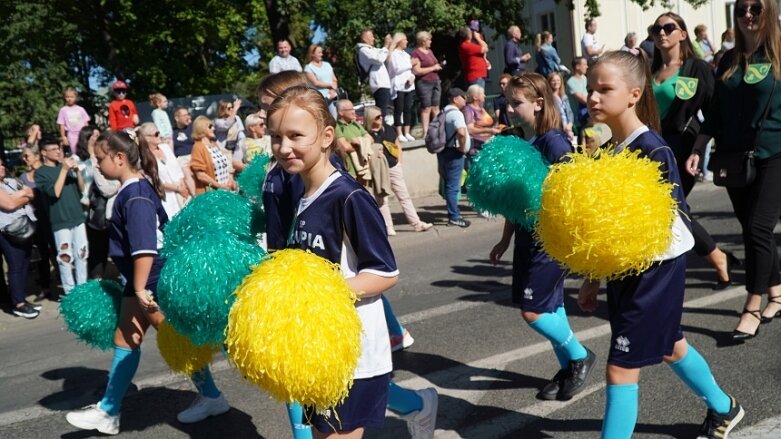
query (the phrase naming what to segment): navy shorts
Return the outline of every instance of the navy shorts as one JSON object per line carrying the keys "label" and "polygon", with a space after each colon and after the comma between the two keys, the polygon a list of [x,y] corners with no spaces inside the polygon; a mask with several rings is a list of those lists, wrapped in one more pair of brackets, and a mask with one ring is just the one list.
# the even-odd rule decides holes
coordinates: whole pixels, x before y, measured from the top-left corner
{"label": "navy shorts", "polygon": [[685,284],[686,257],[683,255],[653,266],[641,274],[614,281],[608,282],[607,291],[610,322],[612,332],[611,345],[607,363],[626,368],[636,368],[661,363],[664,357],[672,354],[675,343],[683,338],[681,323]]}
{"label": "navy shorts", "polygon": [[304,419],[317,430],[324,433],[353,431],[359,428],[382,428],[384,424],[386,408],[388,400],[388,391],[391,378],[391,373],[364,379],[356,379],[346,399],[334,409],[330,409],[323,413],[316,413],[313,407],[309,406],[305,407],[305,414]]}
{"label": "navy shorts", "polygon": [[564,291],[564,280],[566,276],[566,270],[543,251],[540,245],[526,229],[516,226],[515,248],[513,258],[513,274],[512,287],[514,303],[519,303],[522,310],[538,313],[555,312],[557,308],[563,305]]}
{"label": "navy shorts", "polygon": [[[164,262],[161,258],[155,258],[146,284],[146,289],[151,291],[153,298],[157,301],[157,288],[160,275]],[[129,271],[127,277],[124,273],[123,275],[127,281],[123,290],[123,297],[136,297],[135,291],[133,286],[132,271]]]}

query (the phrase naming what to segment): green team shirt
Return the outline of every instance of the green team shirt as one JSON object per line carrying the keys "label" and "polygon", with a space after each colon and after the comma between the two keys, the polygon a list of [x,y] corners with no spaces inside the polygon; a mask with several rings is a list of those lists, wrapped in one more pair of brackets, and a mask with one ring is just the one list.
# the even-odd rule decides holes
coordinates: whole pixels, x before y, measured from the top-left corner
{"label": "green team shirt", "polygon": [[85,214],[80,201],[81,195],[78,186],[78,180],[70,171],[66,178],[65,183],[59,198],[54,195],[54,186],[59,176],[62,165],[58,164],[54,166],[43,165],[36,170],[34,174],[34,178],[36,185],[46,196],[46,204],[49,215],[52,231],[75,227],[85,222]]}

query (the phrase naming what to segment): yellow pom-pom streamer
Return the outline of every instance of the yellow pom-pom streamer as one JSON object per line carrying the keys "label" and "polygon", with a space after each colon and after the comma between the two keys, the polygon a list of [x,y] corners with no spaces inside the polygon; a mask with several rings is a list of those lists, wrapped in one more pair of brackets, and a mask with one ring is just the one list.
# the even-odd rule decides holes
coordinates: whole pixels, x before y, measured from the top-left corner
{"label": "yellow pom-pom streamer", "polygon": [[672,239],[671,229],[677,210],[677,205],[671,194],[673,184],[663,179],[658,162],[639,157],[639,151],[622,150],[618,153],[602,153],[596,158],[581,154],[571,154],[571,161],[554,165],[544,182],[537,234],[545,250],[549,255],[572,271],[592,279],[616,279],[647,270],[658,256],[668,248]]}
{"label": "yellow pom-pom streamer", "polygon": [[271,396],[282,402],[298,402],[322,410],[336,406],[347,396],[361,351],[360,344],[362,325],[354,305],[357,297],[345,280],[339,266],[304,250],[289,249],[276,252],[253,270],[236,290],[236,300],[230,311],[226,340],[228,355],[245,378],[269,392]]}
{"label": "yellow pom-pom streamer", "polygon": [[195,372],[202,369],[210,363],[214,353],[219,351],[218,347],[211,345],[196,346],[186,337],[180,334],[167,322],[164,320],[157,330],[157,337],[158,347],[161,355],[171,370],[175,372],[190,376]]}

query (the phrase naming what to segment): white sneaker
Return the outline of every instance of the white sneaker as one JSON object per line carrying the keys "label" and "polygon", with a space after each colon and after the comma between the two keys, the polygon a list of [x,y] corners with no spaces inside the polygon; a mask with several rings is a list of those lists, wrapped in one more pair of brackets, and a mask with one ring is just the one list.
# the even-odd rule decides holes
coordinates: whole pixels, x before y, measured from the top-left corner
{"label": "white sneaker", "polygon": [[401,134],[397,136],[398,141],[405,143],[409,141],[407,137],[405,135]]}
{"label": "white sneaker", "polygon": [[414,343],[414,339],[405,327],[403,335],[399,336],[391,336],[390,339],[392,353],[410,347]]}
{"label": "white sneaker", "polygon": [[66,420],[72,425],[81,429],[88,430],[96,430],[102,433],[110,435],[117,435],[119,432],[119,423],[120,419],[119,415],[114,416],[110,415],[99,407],[99,403],[82,408],[81,410],[69,412],[66,416]]}
{"label": "white sneaker", "polygon": [[222,394],[216,398],[209,398],[199,394],[189,407],[177,415],[177,420],[182,423],[193,423],[201,421],[211,416],[215,416],[225,413],[230,410],[230,406],[224,398]]}
{"label": "white sneaker", "polygon": [[423,400],[423,408],[418,411],[410,413],[401,417],[407,422],[408,431],[413,439],[432,439],[434,435],[438,404],[438,396],[437,391],[433,388],[428,388],[415,391]]}
{"label": "white sneaker", "polygon": [[416,140],[411,134],[406,134],[405,136],[408,142],[412,142]]}

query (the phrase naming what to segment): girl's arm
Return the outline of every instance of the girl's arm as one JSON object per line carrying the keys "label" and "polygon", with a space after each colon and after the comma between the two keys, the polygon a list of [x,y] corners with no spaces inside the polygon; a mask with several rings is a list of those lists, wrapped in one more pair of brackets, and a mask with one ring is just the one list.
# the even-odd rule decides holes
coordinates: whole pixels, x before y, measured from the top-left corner
{"label": "girl's arm", "polygon": [[69,145],[69,142],[66,134],[65,127],[63,124],[58,124],[59,127],[61,142],[64,145]]}
{"label": "girl's arm", "polygon": [[593,280],[585,279],[579,291],[577,302],[582,311],[591,312],[596,310],[598,305],[597,298],[597,294],[601,283],[597,280]]}
{"label": "girl's arm", "polygon": [[133,265],[134,271],[132,280],[135,293],[138,300],[143,309],[148,312],[156,312],[158,308],[151,295],[146,288],[147,281],[153,264],[154,258],[153,254],[141,254],[134,257]]}
{"label": "girl's arm", "polygon": [[8,212],[12,212],[24,206],[30,201],[32,197],[28,197],[24,191],[17,191],[12,194],[10,194],[0,189],[0,210]]}
{"label": "girl's arm", "polygon": [[514,233],[515,229],[514,225],[509,220],[505,220],[501,239],[492,249],[489,255],[490,262],[494,265],[496,265],[508,248],[511,239]]}
{"label": "girl's arm", "polygon": [[356,293],[359,299],[377,296],[388,290],[396,285],[398,280],[398,276],[386,277],[367,272],[362,272],[352,278],[346,280],[350,286]]}

